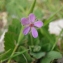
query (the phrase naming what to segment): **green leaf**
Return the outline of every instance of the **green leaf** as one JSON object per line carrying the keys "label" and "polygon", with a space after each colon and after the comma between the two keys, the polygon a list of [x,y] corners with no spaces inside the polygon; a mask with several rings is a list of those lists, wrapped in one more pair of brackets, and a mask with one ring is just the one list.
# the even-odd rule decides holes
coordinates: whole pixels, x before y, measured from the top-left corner
{"label": "green leaf", "polygon": [[34,58],[39,59],[45,56],[45,52],[40,52],[36,53],[30,53]]}
{"label": "green leaf", "polygon": [[21,27],[20,21],[16,19],[13,19],[12,23],[13,24],[9,25],[8,32],[6,32],[4,40],[5,42],[4,41],[5,51],[8,51],[10,48],[10,51],[8,55],[7,54],[6,59],[9,55],[10,56],[14,49],[18,40],[18,37]]}
{"label": "green leaf", "polygon": [[4,42],[5,46],[5,49],[6,51],[10,49],[11,49],[11,53],[12,52],[15,46],[15,40],[14,42],[15,36],[15,35],[10,34],[12,33],[7,32],[5,35],[5,44]]}
{"label": "green leaf", "polygon": [[62,58],[62,54],[58,52],[54,51],[50,51],[43,59],[42,57],[41,63],[49,63],[55,59],[57,59]]}

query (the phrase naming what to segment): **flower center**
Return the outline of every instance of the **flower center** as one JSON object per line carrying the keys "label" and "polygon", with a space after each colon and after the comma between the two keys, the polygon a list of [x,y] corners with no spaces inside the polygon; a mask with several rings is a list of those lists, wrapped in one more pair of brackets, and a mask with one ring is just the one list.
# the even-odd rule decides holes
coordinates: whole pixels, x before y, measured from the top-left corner
{"label": "flower center", "polygon": [[35,24],[30,24],[30,27],[33,27],[34,25]]}

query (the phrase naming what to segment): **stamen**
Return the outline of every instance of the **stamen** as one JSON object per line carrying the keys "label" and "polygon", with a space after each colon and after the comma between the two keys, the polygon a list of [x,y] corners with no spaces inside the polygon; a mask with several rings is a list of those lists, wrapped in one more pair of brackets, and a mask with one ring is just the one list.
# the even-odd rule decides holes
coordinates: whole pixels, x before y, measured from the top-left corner
{"label": "stamen", "polygon": [[35,24],[30,24],[30,27],[33,27],[34,25]]}

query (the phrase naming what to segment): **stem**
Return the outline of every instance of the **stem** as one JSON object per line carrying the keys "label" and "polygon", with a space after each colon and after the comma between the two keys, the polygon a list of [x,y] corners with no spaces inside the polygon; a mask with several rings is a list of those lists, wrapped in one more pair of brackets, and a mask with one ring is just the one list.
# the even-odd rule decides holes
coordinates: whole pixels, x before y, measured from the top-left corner
{"label": "stem", "polygon": [[56,40],[56,41],[53,46],[51,50],[52,51],[55,47],[58,41],[58,40],[63,32],[63,30],[62,30]]}
{"label": "stem", "polygon": [[55,47],[58,41],[58,39],[61,37],[58,36],[55,43],[54,44],[51,50],[52,51]]}
{"label": "stem", "polygon": [[[13,56],[15,51],[17,50],[18,44],[17,44],[14,49],[10,57],[12,57]],[[10,63],[11,59],[9,59],[7,63]]]}
{"label": "stem", "polygon": [[31,35],[30,33],[31,42],[31,46],[33,46],[33,40]]}
{"label": "stem", "polygon": [[18,54],[15,54],[11,57],[9,57],[1,61],[3,62],[11,58],[13,58],[24,53],[25,52],[26,52],[30,49],[26,50],[25,50],[21,52],[18,52]]}
{"label": "stem", "polygon": [[33,12],[36,2],[36,0],[34,0],[32,5],[28,13],[29,14]]}

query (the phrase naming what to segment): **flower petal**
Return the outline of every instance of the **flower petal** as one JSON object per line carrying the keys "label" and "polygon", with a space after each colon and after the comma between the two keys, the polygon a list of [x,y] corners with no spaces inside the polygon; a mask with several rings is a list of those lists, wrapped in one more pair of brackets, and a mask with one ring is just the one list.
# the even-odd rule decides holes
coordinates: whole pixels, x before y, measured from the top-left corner
{"label": "flower petal", "polygon": [[22,18],[21,21],[22,24],[25,25],[29,24],[29,19],[27,18]]}
{"label": "flower petal", "polygon": [[29,16],[30,22],[34,22],[36,18],[34,14],[32,12]]}
{"label": "flower petal", "polygon": [[23,31],[23,34],[26,35],[29,33],[30,29],[30,27],[26,27]]}
{"label": "flower petal", "polygon": [[43,26],[43,22],[42,21],[38,21],[34,23],[34,26],[39,27],[39,28]]}
{"label": "flower petal", "polygon": [[31,29],[32,35],[35,39],[36,38],[38,37],[38,33],[36,29],[33,27]]}

